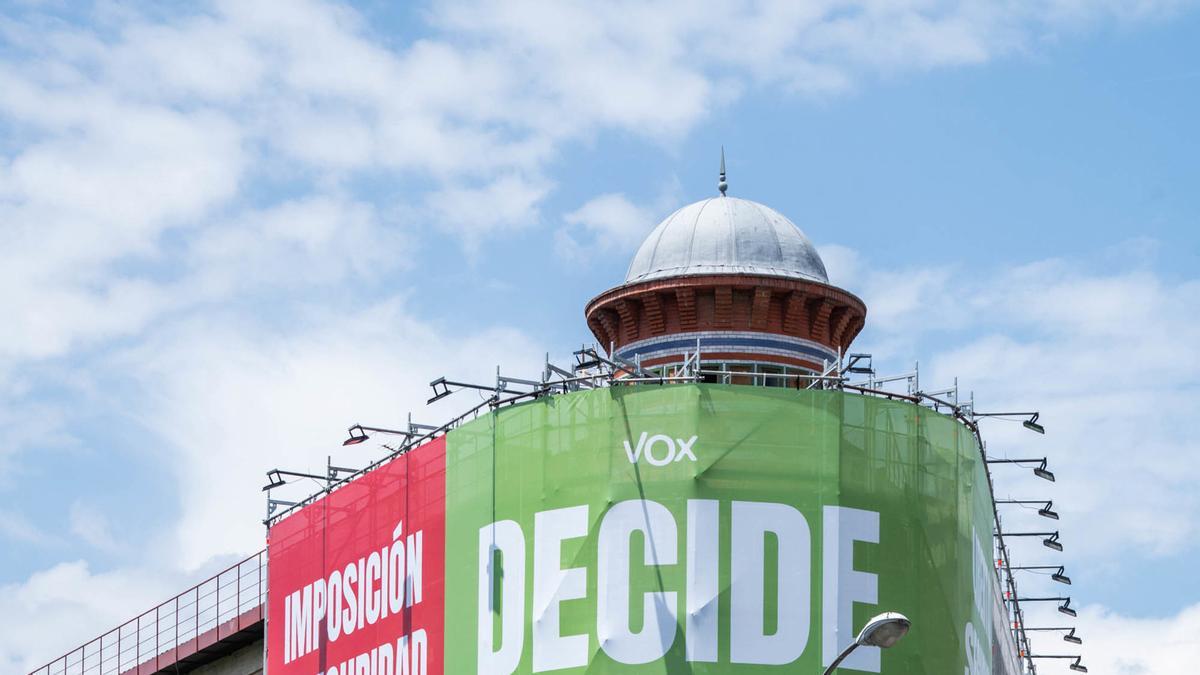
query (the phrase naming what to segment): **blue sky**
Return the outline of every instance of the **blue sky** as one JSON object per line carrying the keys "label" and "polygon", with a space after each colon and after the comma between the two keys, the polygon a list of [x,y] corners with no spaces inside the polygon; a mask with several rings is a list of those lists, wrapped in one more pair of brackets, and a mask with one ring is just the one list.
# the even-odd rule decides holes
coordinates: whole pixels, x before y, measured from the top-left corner
{"label": "blue sky", "polygon": [[446,419],[467,400],[423,407],[432,377],[538,372],[545,351],[562,357],[589,337],[581,315],[586,299],[617,283],[643,235],[678,205],[714,194],[719,146],[726,146],[732,194],[764,202],[792,218],[820,247],[833,280],[864,297],[871,314],[858,343],[888,372],[920,362],[923,382],[975,391],[982,407],[1040,408],[1049,434],[1033,438],[1011,424],[986,428],[992,453],[1049,455],[1060,481],[1049,488],[1015,472],[997,476],[1002,495],[1055,498],[1088,660],[1108,672],[1184,673],[1199,656],[1200,590],[1193,572],[1200,510],[1195,412],[1200,409],[1200,136],[1200,12],[1184,2],[912,2],[739,3],[630,6],[419,4],[400,11],[383,3],[216,3],[165,8],[121,2],[8,4],[0,17],[0,316],[7,318],[0,334],[0,612],[31,618],[0,636],[0,670],[34,667],[260,546],[263,471],[276,465],[316,469],[328,454],[361,465],[379,449],[339,447],[348,424]]}

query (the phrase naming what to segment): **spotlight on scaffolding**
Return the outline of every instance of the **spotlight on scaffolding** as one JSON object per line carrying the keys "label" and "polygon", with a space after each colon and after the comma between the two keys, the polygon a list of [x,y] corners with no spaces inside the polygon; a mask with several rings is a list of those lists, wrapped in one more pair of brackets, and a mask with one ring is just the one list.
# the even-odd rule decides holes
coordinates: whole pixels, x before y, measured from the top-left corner
{"label": "spotlight on scaffolding", "polygon": [[1033,473],[1038,477],[1051,482],[1055,482],[1055,475],[1047,469],[1048,459],[1044,457],[1042,458],[999,459],[986,459],[986,464],[1008,464],[1027,465],[1037,463],[1037,466],[1033,467]]}
{"label": "spotlight on scaffolding", "polygon": [[1017,566],[1008,568],[1012,570],[1028,570],[1032,571],[1039,570],[1053,570],[1050,576],[1053,581],[1070,586],[1072,582],[1069,576],[1065,575],[1065,566],[1041,565],[1037,566]]}
{"label": "spotlight on scaffolding", "polygon": [[1067,597],[1028,597],[1026,598],[1017,598],[1017,602],[1040,602],[1045,601],[1062,602],[1057,609],[1060,613],[1072,617],[1078,616],[1076,610],[1070,607],[1071,598]]}
{"label": "spotlight on scaffolding", "polygon": [[357,424],[348,429],[349,437],[343,442],[343,446],[357,445],[369,439],[370,435],[366,432],[403,436],[410,439],[413,435],[411,432],[382,428],[365,426]]}
{"label": "spotlight on scaffolding", "polygon": [[1040,505],[1042,506],[1037,511],[1037,515],[1050,519],[1059,520],[1059,514],[1053,510],[1053,502],[1048,500],[996,500],[996,504]]}
{"label": "spotlight on scaffolding", "polygon": [[1089,669],[1081,664],[1081,656],[1073,655],[1042,655],[1032,654],[1028,656],[1031,659],[1074,659],[1073,663],[1069,665],[1070,670],[1077,672],[1087,673]]}
{"label": "spotlight on scaffolding", "polygon": [[1059,531],[1052,532],[1003,532],[996,535],[998,537],[1034,537],[1032,536],[1045,537],[1043,540],[1043,545],[1056,551],[1062,552],[1063,547],[1059,540]]}
{"label": "spotlight on scaffolding", "polygon": [[1063,636],[1063,640],[1069,643],[1079,645],[1083,642],[1081,638],[1076,635],[1076,628],[1072,627],[1042,627],[1030,628],[1026,627],[1024,630],[1027,632],[1044,631],[1067,631]]}
{"label": "spotlight on scaffolding", "polygon": [[286,485],[283,476],[287,476],[301,478],[309,478],[320,481],[327,481],[328,477],[313,474],[283,470],[276,468],[266,472],[269,481],[268,485],[262,487],[263,492]]}
{"label": "spotlight on scaffolding", "polygon": [[1045,434],[1045,427],[1038,422],[1040,412],[997,412],[995,413],[973,413],[973,417],[978,418],[1024,418],[1021,423],[1025,428],[1040,434]]}

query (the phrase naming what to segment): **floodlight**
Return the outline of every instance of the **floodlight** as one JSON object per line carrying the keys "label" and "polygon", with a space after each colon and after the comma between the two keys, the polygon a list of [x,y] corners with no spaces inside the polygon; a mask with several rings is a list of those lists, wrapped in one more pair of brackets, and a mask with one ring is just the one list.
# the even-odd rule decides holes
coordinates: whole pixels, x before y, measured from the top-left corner
{"label": "floodlight", "polygon": [[1051,549],[1059,552],[1063,552],[1063,545],[1058,541],[1059,537],[1059,532],[1054,532],[1051,536],[1043,540],[1043,545]]}
{"label": "floodlight", "polygon": [[1053,581],[1067,585],[1071,585],[1072,583],[1070,578],[1064,574],[1064,567],[1059,567],[1058,571],[1051,574],[1051,578]]}
{"label": "floodlight", "polygon": [[262,488],[262,491],[268,491],[275,488],[280,487],[287,483],[283,480],[278,470],[272,470],[267,472],[267,476],[270,483]]}
{"label": "floodlight", "polygon": [[1059,520],[1059,514],[1052,509],[1053,504],[1052,501],[1048,501],[1043,508],[1037,510],[1038,515],[1047,518],[1055,520]]}
{"label": "floodlight", "polygon": [[1055,475],[1047,469],[1048,458],[1044,458],[1000,459],[985,459],[985,464],[1027,464],[1037,462],[1038,466],[1034,467],[1033,471],[1035,475],[1048,481],[1055,482]]}
{"label": "floodlight", "polygon": [[1011,417],[1024,417],[1028,418],[1022,421],[1022,425],[1026,428],[1040,434],[1045,434],[1045,429],[1038,421],[1040,413],[1036,412],[998,412],[996,413],[973,413],[973,417],[977,418],[986,417],[998,418]]}
{"label": "floodlight", "polygon": [[356,424],[348,429],[349,437],[343,442],[343,446],[357,445],[369,439],[368,432],[404,436],[409,439],[414,435],[410,432],[376,427],[364,426],[360,424]]}
{"label": "floodlight", "polygon": [[1037,504],[1042,506],[1037,511],[1038,515],[1050,519],[1059,520],[1059,514],[1053,510],[1053,502],[1048,500],[1047,501],[1039,500],[996,500],[994,504],[1011,504],[1028,505]]}
{"label": "floodlight", "polygon": [[1074,659],[1073,663],[1068,666],[1073,671],[1087,673],[1088,669],[1081,664],[1081,656],[1073,655],[1042,655],[1032,654],[1027,658],[1034,659]]}
{"label": "floodlight", "polygon": [[1055,482],[1055,477],[1053,473],[1047,470],[1047,460],[1043,459],[1039,466],[1033,469],[1033,473],[1040,478],[1042,478],[1051,482]]}
{"label": "floodlight", "polygon": [[427,404],[432,403],[451,394],[445,377],[441,377],[429,383],[435,395],[429,399],[428,398]]}
{"label": "floodlight", "polygon": [[1039,627],[1035,628],[1024,628],[1025,632],[1046,631],[1067,631],[1063,636],[1063,640],[1069,643],[1079,645],[1083,643],[1082,639],[1075,634],[1076,628],[1072,627]]}
{"label": "floodlight", "polygon": [[1059,596],[1060,597],[1038,597],[1016,598],[1017,602],[1039,602],[1046,601],[1061,602],[1062,604],[1057,608],[1060,613],[1073,617],[1077,616],[1076,611],[1070,607],[1071,598]]}
{"label": "floodlight", "polygon": [[277,469],[266,471],[270,483],[262,488],[262,491],[266,491],[283,486],[287,483],[282,476],[288,476],[300,478],[309,478],[321,481],[327,481],[328,477],[306,473]]}
{"label": "floodlight", "polygon": [[1043,541],[1043,545],[1056,551],[1062,552],[1063,547],[1059,539],[1059,531],[1052,532],[1000,532],[994,533],[994,536],[999,538],[1006,537],[1030,537],[1037,536],[1046,537]]}
{"label": "floodlight", "polygon": [[343,443],[343,446],[347,446],[359,444],[369,439],[369,437],[359,424],[348,428],[349,436]]}

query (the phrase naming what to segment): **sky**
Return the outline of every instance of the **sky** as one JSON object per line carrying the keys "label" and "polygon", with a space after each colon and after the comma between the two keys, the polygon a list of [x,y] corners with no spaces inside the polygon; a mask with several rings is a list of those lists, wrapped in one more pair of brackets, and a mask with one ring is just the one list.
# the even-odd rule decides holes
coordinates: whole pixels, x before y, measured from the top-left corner
{"label": "sky", "polygon": [[[642,237],[679,205],[714,195],[720,147],[727,151],[730,194],[766,203],[794,220],[819,247],[833,282],[860,295],[869,307],[867,328],[854,344],[884,373],[920,369],[922,385],[973,392],[979,408],[1040,409],[1045,437],[1001,421],[983,422],[991,455],[1047,457],[1059,480],[1052,486],[1015,467],[996,467],[998,497],[1054,499],[1085,660],[1094,673],[1190,674],[1200,657],[1200,543],[1200,189],[1200,10],[1173,0],[1060,0],[581,3],[81,2],[9,2],[0,5],[0,616],[20,617],[0,631],[0,672],[29,671],[263,546],[264,472],[276,466],[320,471],[327,457],[357,467],[383,455],[377,444],[341,448],[347,425],[443,421],[473,403],[466,394],[426,407],[429,380],[539,374],[546,354],[562,362],[590,337],[581,315],[587,299],[619,283]],[[1029,513],[1005,512],[1006,527],[1041,526]],[[1061,654],[1068,645],[1041,633],[1034,647]],[[1029,577],[1023,588],[1057,592],[1045,578]],[[1035,542],[1013,543],[1017,555],[1039,556]],[[1039,672],[1065,672],[1065,662],[1044,662]]]}

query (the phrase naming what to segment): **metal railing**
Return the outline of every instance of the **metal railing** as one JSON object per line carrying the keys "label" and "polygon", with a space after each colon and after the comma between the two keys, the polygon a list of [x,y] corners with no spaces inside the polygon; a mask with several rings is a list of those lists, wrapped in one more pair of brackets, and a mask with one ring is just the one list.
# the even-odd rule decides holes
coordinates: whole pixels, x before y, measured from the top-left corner
{"label": "metal railing", "polygon": [[267,591],[266,550],[257,553],[144,613],[33,671],[29,675],[117,675],[153,673],[263,620]]}

